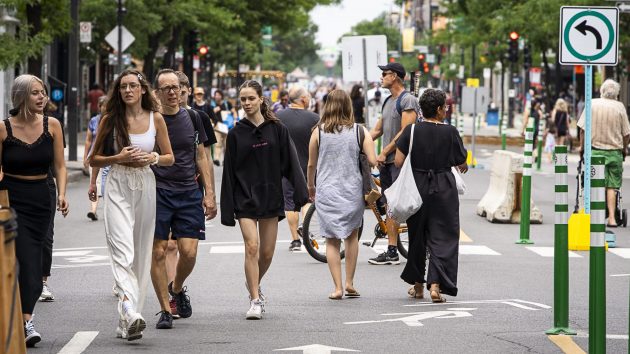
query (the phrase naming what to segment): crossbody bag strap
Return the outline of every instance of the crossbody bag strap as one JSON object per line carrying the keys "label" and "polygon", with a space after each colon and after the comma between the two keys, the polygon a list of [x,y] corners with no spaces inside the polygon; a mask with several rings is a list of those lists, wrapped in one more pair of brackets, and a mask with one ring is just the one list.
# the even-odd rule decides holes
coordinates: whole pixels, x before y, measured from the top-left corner
{"label": "crossbody bag strap", "polygon": [[411,130],[411,134],[409,148],[408,155],[407,153],[407,158],[410,158],[411,156],[412,149],[414,137],[414,133],[415,125],[417,124],[412,124]]}

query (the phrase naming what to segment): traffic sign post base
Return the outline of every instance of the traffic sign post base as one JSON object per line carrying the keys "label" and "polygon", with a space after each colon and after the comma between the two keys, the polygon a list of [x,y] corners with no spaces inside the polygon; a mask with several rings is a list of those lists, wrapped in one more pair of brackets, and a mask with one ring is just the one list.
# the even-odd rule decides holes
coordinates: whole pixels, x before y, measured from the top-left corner
{"label": "traffic sign post base", "polygon": [[545,334],[550,335],[577,335],[577,332],[567,327],[555,327],[551,329],[550,329],[545,332]]}

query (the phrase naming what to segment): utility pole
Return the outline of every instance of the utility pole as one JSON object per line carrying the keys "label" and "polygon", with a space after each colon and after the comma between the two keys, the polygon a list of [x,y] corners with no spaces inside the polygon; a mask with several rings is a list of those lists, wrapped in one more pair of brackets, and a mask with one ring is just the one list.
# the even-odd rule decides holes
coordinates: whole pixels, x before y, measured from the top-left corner
{"label": "utility pole", "polygon": [[68,135],[69,161],[77,161],[77,142],[79,111],[78,83],[79,73],[79,31],[78,12],[79,0],[72,0],[70,5],[72,24],[72,29],[69,36],[68,67],[68,83],[69,89],[67,94],[68,114],[66,131]]}

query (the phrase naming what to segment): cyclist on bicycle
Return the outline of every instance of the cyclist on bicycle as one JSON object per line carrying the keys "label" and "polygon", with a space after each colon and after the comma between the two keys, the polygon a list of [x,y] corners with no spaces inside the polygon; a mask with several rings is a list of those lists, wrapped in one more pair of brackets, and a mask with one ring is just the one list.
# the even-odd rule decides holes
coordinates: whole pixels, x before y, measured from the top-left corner
{"label": "cyclist on bicycle", "polygon": [[[421,116],[417,98],[404,90],[404,79],[407,73],[401,63],[390,63],[384,66],[378,66],[382,71],[381,86],[389,89],[392,95],[384,101],[382,115],[370,133],[374,140],[382,136],[383,149],[377,157],[377,162],[379,166],[381,186],[382,190],[389,188],[398,177],[400,169],[393,165],[396,149],[396,142],[401,133],[406,126],[413,123]],[[370,259],[368,263],[377,265],[400,264],[397,248],[398,230],[399,225],[387,215],[386,219],[388,239],[388,249],[376,257]],[[381,201],[386,204],[384,192]]]}

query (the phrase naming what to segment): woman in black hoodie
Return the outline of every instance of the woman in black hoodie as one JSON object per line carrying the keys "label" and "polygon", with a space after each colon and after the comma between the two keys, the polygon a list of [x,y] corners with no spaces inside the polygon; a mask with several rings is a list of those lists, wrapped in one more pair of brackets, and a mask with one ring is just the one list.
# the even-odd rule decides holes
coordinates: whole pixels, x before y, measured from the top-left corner
{"label": "woman in black hoodie", "polygon": [[299,164],[296,151],[287,129],[275,116],[267,99],[263,97],[261,85],[257,81],[248,80],[239,88],[239,98],[247,118],[242,120],[228,133],[224,161],[221,195],[221,224],[228,226],[235,226],[235,219],[238,219],[245,245],[245,273],[250,299],[250,308],[246,315],[246,319],[260,319],[264,311],[265,299],[260,290],[260,281],[270,266],[275,248],[279,221],[285,217],[282,187],[282,177],[286,177],[293,185],[295,190],[294,199],[297,212],[308,200],[308,193],[304,176]]}

